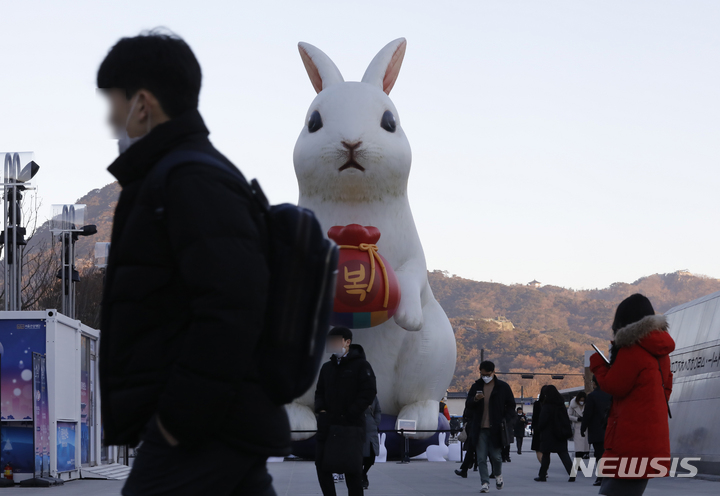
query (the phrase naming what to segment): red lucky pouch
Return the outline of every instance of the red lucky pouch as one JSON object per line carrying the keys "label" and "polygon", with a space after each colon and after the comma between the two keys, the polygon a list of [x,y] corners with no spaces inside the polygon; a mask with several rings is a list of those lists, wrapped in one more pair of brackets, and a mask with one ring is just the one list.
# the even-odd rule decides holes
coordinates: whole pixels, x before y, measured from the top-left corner
{"label": "red lucky pouch", "polygon": [[336,242],[340,248],[337,282],[333,313],[331,320],[332,326],[344,326],[350,328],[367,328],[376,326],[390,319],[396,312],[401,297],[400,288],[395,274],[391,266],[378,252],[377,242],[382,234],[376,227],[351,224],[347,226],[333,226],[328,232],[329,238]]}

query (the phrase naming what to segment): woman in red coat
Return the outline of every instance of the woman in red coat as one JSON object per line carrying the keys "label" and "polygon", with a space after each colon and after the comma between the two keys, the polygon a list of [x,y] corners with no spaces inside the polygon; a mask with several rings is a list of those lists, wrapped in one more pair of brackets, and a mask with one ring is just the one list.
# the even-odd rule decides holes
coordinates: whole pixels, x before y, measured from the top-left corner
{"label": "woman in red coat", "polygon": [[[645,296],[634,294],[626,299],[618,306],[613,324],[614,339],[611,343],[610,366],[596,353],[590,357],[590,366],[602,390],[612,395],[612,405],[609,413],[605,441],[603,480],[599,493],[606,495],[642,495],[650,478],[659,476],[670,467],[670,450],[667,403],[672,389],[672,378],[669,355],[676,347],[668,332],[668,325],[664,316],[656,315],[650,302]],[[650,463],[652,459],[659,457],[666,459]]]}

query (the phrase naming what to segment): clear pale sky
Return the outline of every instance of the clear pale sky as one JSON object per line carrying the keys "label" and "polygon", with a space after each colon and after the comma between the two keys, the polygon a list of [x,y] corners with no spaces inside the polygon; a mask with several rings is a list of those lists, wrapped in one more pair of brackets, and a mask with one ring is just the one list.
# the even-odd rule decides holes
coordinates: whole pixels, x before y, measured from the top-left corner
{"label": "clear pale sky", "polygon": [[212,133],[210,138],[249,178],[258,177],[273,203],[298,200],[291,153],[314,93],[297,52],[297,41],[307,41],[328,52],[347,80],[359,80],[373,55],[388,42],[403,35],[409,44],[399,79],[391,93],[414,151],[409,195],[430,269],[443,269],[467,278],[512,283],[540,282],[575,288],[603,287],[617,281],[630,282],[645,275],[684,269],[720,278],[718,191],[720,184],[720,1],[406,1],[319,2],[161,1],[3,1],[0,6],[0,151],[34,151],[41,170],[36,179],[47,217],[52,203],[68,203],[114,180],[105,169],[118,153],[105,122],[106,104],[95,92],[95,70],[118,38],[163,25],[185,38],[200,61],[204,75],[200,109]]}

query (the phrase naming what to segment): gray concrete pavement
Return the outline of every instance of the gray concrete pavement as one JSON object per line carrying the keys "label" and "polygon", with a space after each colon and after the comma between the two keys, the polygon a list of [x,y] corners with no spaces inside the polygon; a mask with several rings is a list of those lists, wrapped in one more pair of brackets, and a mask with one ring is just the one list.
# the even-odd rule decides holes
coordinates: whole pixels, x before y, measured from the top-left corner
{"label": "gray concrete pavement", "polygon": [[[424,461],[414,461],[407,465],[402,465],[392,462],[377,464],[370,471],[370,489],[365,493],[369,496],[439,496],[470,495],[479,493],[480,480],[477,472],[471,472],[466,480],[461,478],[452,472],[460,465],[454,462],[436,463]],[[575,483],[567,483],[567,477],[558,458],[554,455],[550,466],[548,482],[540,483],[533,481],[540,466],[533,452],[520,455],[512,454],[512,462],[503,466],[505,486],[500,495],[550,495],[554,496],[571,495],[596,495],[599,488],[591,486],[593,480],[583,478],[581,474]],[[279,496],[308,496],[321,494],[316,478],[314,464],[310,462],[287,461],[280,463],[269,463],[269,469],[274,479],[274,486]],[[119,496],[123,481],[82,480],[69,482],[62,486],[51,488],[0,488],[0,493],[16,493],[28,496]],[[720,495],[720,483],[697,479],[665,478],[650,481],[645,495],[652,496]],[[347,494],[345,484],[336,484],[338,495]],[[492,480],[490,493],[498,493]]]}
{"label": "gray concrete pavement", "polygon": [[[478,472],[471,472],[466,480],[456,476],[453,471],[460,466],[457,462],[436,463],[423,461],[414,461],[407,465],[400,465],[394,462],[374,465],[369,474],[370,489],[365,493],[369,496],[446,496],[479,494],[480,480]],[[534,452],[521,455],[511,454],[511,463],[503,465],[505,488],[501,491],[497,491],[491,479],[491,493],[510,495],[596,495],[599,488],[591,486],[594,479],[584,479],[581,474],[575,483],[570,483],[559,459],[554,454],[550,466],[548,482],[540,483],[533,480],[537,475],[539,463]],[[279,496],[298,496],[321,495],[312,462],[284,462],[269,464],[270,471],[274,478],[275,489]],[[645,494],[651,496],[719,495],[720,483],[696,479],[665,478],[651,481]],[[339,495],[348,494],[344,483],[340,483],[335,486]]]}
{"label": "gray concrete pavement", "polygon": [[0,494],[15,494],[29,496],[35,496],[39,495],[50,496],[118,496],[125,481],[93,480],[78,480],[67,482],[64,485],[47,488],[22,488],[16,485],[14,488],[0,488]]}

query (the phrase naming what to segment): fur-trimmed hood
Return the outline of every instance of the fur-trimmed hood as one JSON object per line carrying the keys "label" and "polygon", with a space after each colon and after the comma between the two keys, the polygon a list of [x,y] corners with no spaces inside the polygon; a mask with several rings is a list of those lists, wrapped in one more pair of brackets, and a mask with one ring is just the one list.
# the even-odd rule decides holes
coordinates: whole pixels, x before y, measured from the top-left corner
{"label": "fur-trimmed hood", "polygon": [[674,341],[670,336],[668,332],[669,326],[665,315],[649,315],[636,322],[628,325],[618,330],[615,335],[614,340],[614,347],[619,348],[628,347],[638,344],[652,354],[656,356],[662,356],[671,353],[675,347]]}

